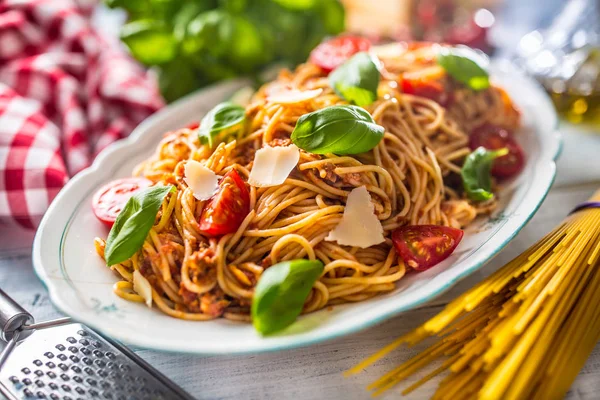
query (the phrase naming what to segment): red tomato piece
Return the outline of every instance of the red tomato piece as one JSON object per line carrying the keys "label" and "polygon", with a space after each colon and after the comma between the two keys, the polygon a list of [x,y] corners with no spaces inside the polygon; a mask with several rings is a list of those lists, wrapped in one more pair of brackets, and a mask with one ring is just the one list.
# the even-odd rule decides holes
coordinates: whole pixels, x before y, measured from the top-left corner
{"label": "red tomato piece", "polygon": [[445,92],[441,82],[407,79],[402,79],[401,87],[403,93],[411,94],[417,96],[427,98],[436,102],[439,104],[443,105],[448,101],[448,96]]}
{"label": "red tomato piece", "polygon": [[199,122],[193,122],[189,124],[185,127],[188,129],[193,130],[198,128],[200,124]]}
{"label": "red tomato piece", "polygon": [[403,93],[411,94],[417,96],[424,97],[434,101],[441,105],[448,105],[450,98],[450,94],[446,91],[443,80],[445,76],[444,70],[439,66],[431,66],[418,71],[404,73],[401,79],[401,88]]}
{"label": "red tomato piece", "polygon": [[474,129],[470,137],[470,148],[475,149],[481,146],[487,149],[493,150],[497,149],[506,148],[510,151],[508,154],[498,158],[494,161],[491,172],[495,176],[499,178],[508,178],[518,174],[523,169],[525,162],[525,157],[524,152],[520,145],[516,142],[509,131],[501,127],[489,124],[485,124],[475,129]]}
{"label": "red tomato piece", "polygon": [[213,236],[223,235],[235,232],[239,227],[250,210],[250,195],[246,184],[239,175],[236,170],[232,170],[223,177],[219,183],[219,188],[217,192],[205,205],[199,221],[201,231],[208,235]]}
{"label": "red tomato piece", "polygon": [[397,229],[392,233],[392,240],[396,250],[407,266],[419,271],[425,271],[450,256],[462,239],[464,234],[462,230],[445,226],[431,225],[414,225],[412,226],[404,226]]}
{"label": "red tomato piece", "polygon": [[310,54],[309,61],[315,64],[327,73],[329,73],[335,69],[356,53],[370,50],[371,44],[369,40],[360,36],[346,35],[342,35],[325,41],[318,45]]}
{"label": "red tomato piece", "polygon": [[113,181],[100,188],[94,195],[92,201],[93,212],[98,219],[111,228],[114,223],[118,215],[129,199],[133,195],[137,192],[152,185],[152,181],[141,177],[131,177]]}

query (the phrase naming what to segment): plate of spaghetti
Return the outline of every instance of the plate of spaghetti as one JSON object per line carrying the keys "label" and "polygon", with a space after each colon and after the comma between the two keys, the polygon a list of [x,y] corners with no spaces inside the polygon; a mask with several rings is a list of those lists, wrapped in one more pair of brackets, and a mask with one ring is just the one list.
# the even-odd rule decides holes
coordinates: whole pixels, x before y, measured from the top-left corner
{"label": "plate of spaghetti", "polygon": [[199,91],[171,105],[146,120],[127,138],[102,151],[92,166],[74,177],[56,198],[43,219],[35,239],[33,257],[36,272],[47,287],[54,304],[67,314],[125,343],[162,350],[208,354],[231,354],[283,349],[319,342],[363,329],[429,301],[484,264],[503,248],[535,213],[553,182],[560,145],[555,112],[544,90],[508,65],[496,65],[472,49],[427,43],[395,43],[375,47],[363,38],[345,35],[325,41],[313,51],[308,61],[292,71],[284,69],[272,82],[250,89],[247,81],[234,80]]}

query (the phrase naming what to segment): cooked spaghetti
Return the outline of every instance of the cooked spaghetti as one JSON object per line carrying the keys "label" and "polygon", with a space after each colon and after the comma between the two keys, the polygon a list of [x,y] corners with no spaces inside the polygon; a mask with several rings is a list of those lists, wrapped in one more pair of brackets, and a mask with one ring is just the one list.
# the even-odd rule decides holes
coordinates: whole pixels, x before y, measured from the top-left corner
{"label": "cooked spaghetti", "polygon": [[[452,98],[443,105],[425,96],[405,93],[399,83],[407,72],[436,70],[434,47],[411,46],[392,56],[380,55],[381,73],[377,100],[366,108],[377,124],[385,128],[384,137],[376,147],[366,153],[342,156],[312,154],[302,150],[298,164],[283,184],[270,187],[249,186],[250,210],[234,233],[212,236],[201,230],[198,222],[207,201],[198,201],[184,180],[184,169],[188,160],[197,160],[221,177],[234,169],[246,181],[252,169],[256,151],[266,146],[277,147],[291,144],[290,136],[299,118],[305,114],[331,106],[347,103],[330,88],[327,76],[320,67],[310,62],[299,66],[294,72],[282,71],[277,80],[261,87],[246,107],[246,126],[242,132],[211,147],[200,141],[194,128],[166,133],[155,154],[133,171],[159,185],[174,185],[177,191],[167,196],[141,249],[128,260],[111,267],[122,280],[115,285],[115,293],[125,299],[142,302],[143,298],[133,290],[133,274],[136,269],[152,284],[152,300],[159,309],[170,316],[192,320],[205,320],[221,317],[237,320],[248,320],[254,288],[264,270],[281,261],[304,258],[321,260],[326,267],[306,300],[303,312],[311,312],[334,304],[361,301],[393,289],[409,270],[392,245],[391,233],[397,228],[408,225],[438,225],[459,228],[469,225],[478,215],[488,213],[496,207],[496,201],[472,202],[462,192],[459,175],[463,161],[470,152],[468,135],[474,127],[489,123],[512,129],[518,126],[519,114],[504,91],[494,86],[476,92],[444,76],[444,91]],[[366,186],[385,235],[384,243],[365,248],[346,246],[325,239],[342,219],[347,198],[351,189]],[[271,102],[269,95],[282,90],[307,90],[322,89],[319,95],[309,100],[286,104]],[[106,241],[98,237],[95,242],[98,253],[103,256]]]}

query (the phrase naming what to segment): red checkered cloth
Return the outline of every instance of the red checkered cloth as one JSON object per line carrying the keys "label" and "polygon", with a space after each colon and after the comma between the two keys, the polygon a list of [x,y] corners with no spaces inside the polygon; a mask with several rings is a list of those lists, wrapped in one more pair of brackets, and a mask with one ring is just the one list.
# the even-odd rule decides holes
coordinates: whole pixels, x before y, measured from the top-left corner
{"label": "red checkered cloth", "polygon": [[164,104],[155,83],[142,67],[135,63],[114,40],[105,40],[91,25],[89,17],[95,2],[78,0],[0,0],[0,225],[15,224],[32,229],[36,227],[51,201],[70,177],[90,164],[97,153],[112,142],[128,135],[136,125]]}

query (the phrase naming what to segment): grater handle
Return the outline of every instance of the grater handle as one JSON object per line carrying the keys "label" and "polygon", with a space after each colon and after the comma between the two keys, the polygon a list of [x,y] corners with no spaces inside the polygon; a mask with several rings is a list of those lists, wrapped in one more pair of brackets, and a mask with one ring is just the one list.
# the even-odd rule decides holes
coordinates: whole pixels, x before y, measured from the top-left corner
{"label": "grater handle", "polygon": [[[0,288],[0,338],[7,342],[11,340],[17,331],[19,331],[26,324],[30,324],[34,322],[33,316],[24,309],[3,291]],[[28,331],[24,331],[20,334],[19,339],[22,339],[33,331],[29,330]]]}

